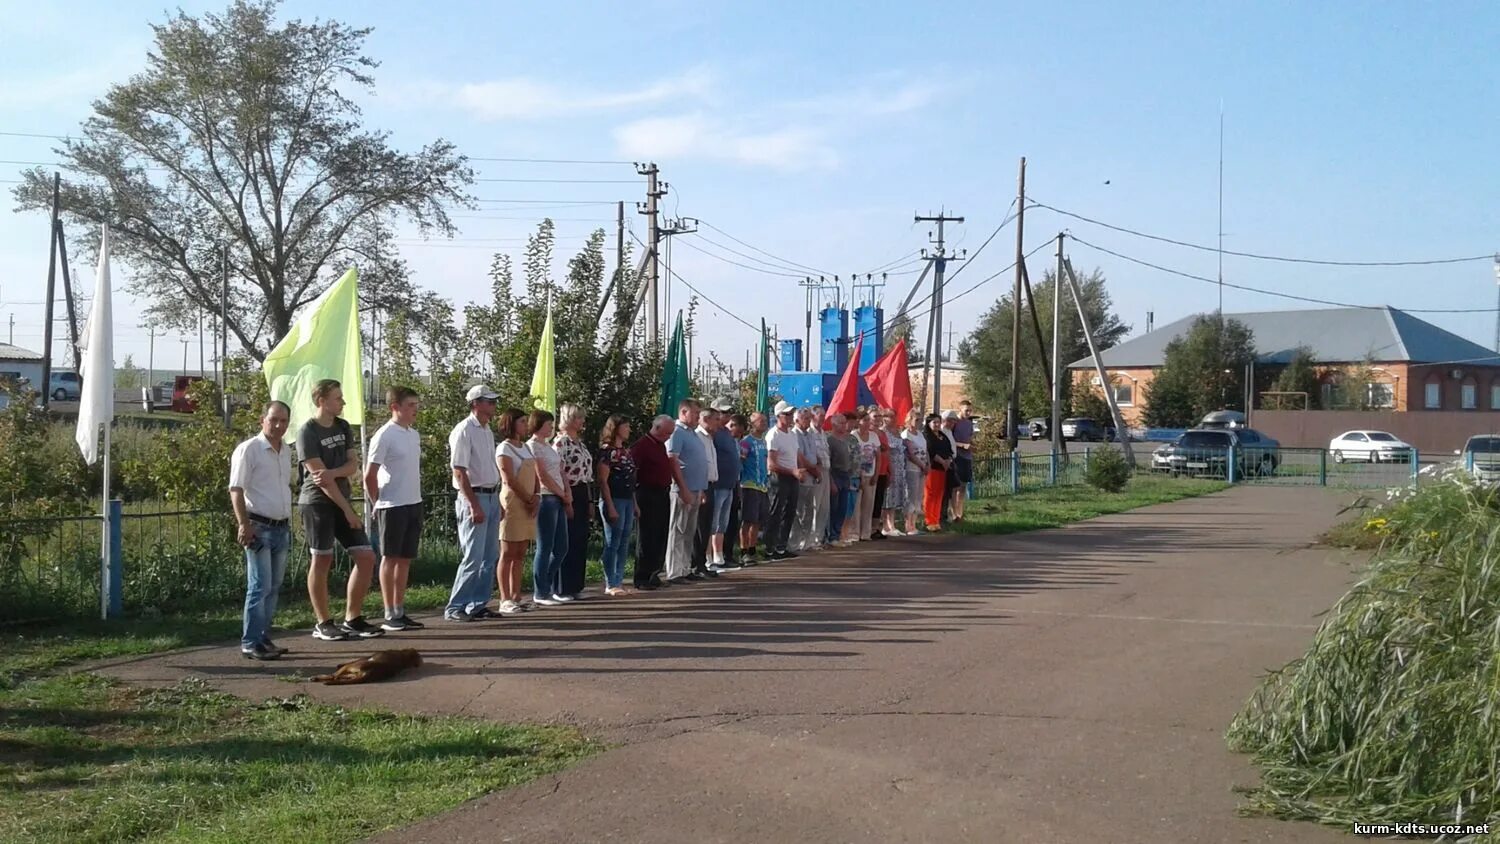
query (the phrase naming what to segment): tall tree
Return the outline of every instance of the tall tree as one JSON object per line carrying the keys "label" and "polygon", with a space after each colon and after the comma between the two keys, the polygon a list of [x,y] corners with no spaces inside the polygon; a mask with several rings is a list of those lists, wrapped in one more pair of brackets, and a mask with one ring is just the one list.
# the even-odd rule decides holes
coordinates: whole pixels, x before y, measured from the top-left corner
{"label": "tall tree", "polygon": [[[976,330],[960,343],[957,355],[966,368],[965,388],[971,399],[982,408],[1003,412],[1009,395],[1012,341],[1013,300],[1006,295],[996,302],[981,318]],[[1022,312],[1021,362],[1021,416],[1044,416],[1050,414],[1050,398],[1046,386],[1046,377],[1029,312]],[[1079,279],[1083,302],[1097,341],[1102,349],[1114,346],[1132,329],[1115,314],[1102,272],[1097,269]],[[1088,355],[1089,347],[1071,295],[1065,284],[1061,314],[1061,357],[1063,367]],[[1033,287],[1037,310],[1049,359],[1052,347],[1052,305],[1057,288],[1055,273],[1047,270],[1040,284]],[[1063,396],[1066,404],[1071,397],[1071,379],[1063,372]]]}
{"label": "tall tree", "polygon": [[[298,308],[316,298],[351,263],[361,267],[365,308],[385,300],[410,301],[408,274],[391,242],[392,226],[404,218],[424,234],[452,235],[449,205],[469,205],[473,171],[448,141],[436,140],[414,153],[402,153],[389,145],[389,133],[365,128],[354,93],[373,90],[375,61],[363,52],[370,30],[332,21],[276,21],[277,0],[235,0],[223,14],[192,16],[181,11],[154,28],[155,44],[143,71],[109,89],[75,136],[56,150],[68,172],[61,195],[62,209],[87,249],[97,245],[99,223],[111,224],[113,257],[132,268],[130,290],[148,300],[154,316],[168,325],[200,312],[219,315],[225,248],[231,285],[225,324],[244,349],[259,361],[287,331]],[[40,211],[51,206],[51,177],[40,168],[26,172],[14,195],[22,208]]]}
{"label": "tall tree", "polygon": [[1199,316],[1186,333],[1172,340],[1166,347],[1164,364],[1156,373],[1146,392],[1145,422],[1148,426],[1174,428],[1192,426],[1210,412],[1221,409],[1244,410],[1245,380],[1249,363],[1255,358],[1254,336],[1250,329],[1241,322],[1217,315]]}
{"label": "tall tree", "polygon": [[[1319,408],[1321,404],[1319,375],[1313,364],[1314,350],[1304,345],[1294,349],[1291,358],[1285,367],[1277,374],[1272,386],[1272,391],[1284,394],[1265,398],[1265,406],[1269,409],[1294,409],[1298,410]],[[1303,393],[1304,397],[1299,400],[1293,393]]]}

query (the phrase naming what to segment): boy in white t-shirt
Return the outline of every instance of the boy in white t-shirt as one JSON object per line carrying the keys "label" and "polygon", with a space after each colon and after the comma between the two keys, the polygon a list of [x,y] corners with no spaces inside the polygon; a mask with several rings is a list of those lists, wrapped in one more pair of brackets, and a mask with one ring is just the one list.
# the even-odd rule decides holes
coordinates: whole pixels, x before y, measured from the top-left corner
{"label": "boy in white t-shirt", "polygon": [[417,556],[423,523],[420,464],[421,449],[420,436],[413,426],[421,401],[414,390],[404,387],[392,387],[386,392],[392,418],[376,432],[371,442],[369,461],[364,477],[367,500],[373,502],[373,523],[382,557],[379,580],[385,611],[381,629],[392,632],[419,629],[425,626],[406,615],[404,601],[411,560]]}

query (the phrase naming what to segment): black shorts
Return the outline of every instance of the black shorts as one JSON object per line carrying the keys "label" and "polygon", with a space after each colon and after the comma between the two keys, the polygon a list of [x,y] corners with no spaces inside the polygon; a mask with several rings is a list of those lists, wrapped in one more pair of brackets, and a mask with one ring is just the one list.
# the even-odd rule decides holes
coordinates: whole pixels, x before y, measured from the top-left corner
{"label": "black shorts", "polygon": [[326,501],[299,505],[307,544],[311,553],[317,555],[332,555],[335,542],[347,551],[370,548],[370,540],[364,530],[352,528],[338,506]]}
{"label": "black shorts", "polygon": [[753,525],[758,526],[763,523],[768,507],[767,500],[768,496],[765,491],[748,488],[742,488],[740,516],[741,525]]}
{"label": "black shorts", "polygon": [[973,473],[973,462],[972,458],[969,459],[959,458],[954,461],[954,468],[957,479],[960,485],[966,485],[972,481]]}
{"label": "black shorts", "polygon": [[419,503],[376,510],[373,519],[380,552],[385,557],[410,560],[417,557],[423,525],[423,504]]}

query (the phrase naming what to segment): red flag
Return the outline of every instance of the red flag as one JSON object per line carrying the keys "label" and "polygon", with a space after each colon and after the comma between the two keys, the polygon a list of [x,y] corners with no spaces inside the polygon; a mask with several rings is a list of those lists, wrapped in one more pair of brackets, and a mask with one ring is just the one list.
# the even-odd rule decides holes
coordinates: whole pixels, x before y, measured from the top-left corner
{"label": "red flag", "polygon": [[831,420],[833,415],[840,413],[847,415],[852,413],[857,408],[859,379],[858,364],[862,348],[862,332],[857,338],[853,353],[838,386],[825,411],[823,427],[827,430],[831,430],[832,426]]}
{"label": "red flag", "polygon": [[910,377],[908,372],[906,342],[902,339],[873,365],[865,374],[866,385],[880,406],[894,410],[898,425],[904,425],[906,417],[913,405]]}

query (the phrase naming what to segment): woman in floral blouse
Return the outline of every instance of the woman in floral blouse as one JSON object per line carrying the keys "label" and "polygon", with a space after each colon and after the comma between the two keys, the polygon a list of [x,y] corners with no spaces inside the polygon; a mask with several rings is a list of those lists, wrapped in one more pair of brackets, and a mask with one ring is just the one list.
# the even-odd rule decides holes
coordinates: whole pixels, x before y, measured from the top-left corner
{"label": "woman in floral blouse", "polygon": [[600,497],[599,509],[601,514],[604,534],[603,563],[606,595],[614,596],[630,594],[634,591],[622,586],[625,564],[638,511],[635,496],[637,485],[637,469],[628,444],[632,426],[623,416],[617,414],[609,417],[602,430],[598,466]]}
{"label": "woman in floral blouse", "polygon": [[553,444],[561,460],[563,482],[570,488],[572,507],[567,516],[568,550],[563,559],[559,578],[561,595],[577,599],[585,588],[586,558],[592,510],[589,491],[594,475],[593,455],[581,437],[586,417],[581,407],[570,403],[559,407],[559,433]]}

